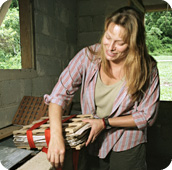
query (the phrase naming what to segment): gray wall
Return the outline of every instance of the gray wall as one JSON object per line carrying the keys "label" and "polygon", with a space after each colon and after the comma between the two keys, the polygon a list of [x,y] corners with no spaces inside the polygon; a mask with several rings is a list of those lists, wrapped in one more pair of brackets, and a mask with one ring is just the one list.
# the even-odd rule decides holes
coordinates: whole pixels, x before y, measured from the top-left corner
{"label": "gray wall", "polygon": [[57,80],[60,73],[64,68],[76,52],[77,24],[76,13],[77,15],[77,4],[76,0],[34,0],[34,9],[33,7],[34,15],[34,22],[35,46],[36,70],[0,70],[0,128],[8,125],[12,123],[12,120],[23,97],[24,96],[42,96],[46,93],[50,93]]}

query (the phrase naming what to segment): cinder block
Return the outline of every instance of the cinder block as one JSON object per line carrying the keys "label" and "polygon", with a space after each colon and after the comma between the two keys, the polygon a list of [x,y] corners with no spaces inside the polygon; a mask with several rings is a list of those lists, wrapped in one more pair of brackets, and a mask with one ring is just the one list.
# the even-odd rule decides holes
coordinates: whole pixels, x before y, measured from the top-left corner
{"label": "cinder block", "polygon": [[102,0],[92,0],[88,1],[79,1],[78,6],[78,12],[79,16],[88,16],[93,15],[104,14],[108,1]]}
{"label": "cinder block", "polygon": [[66,1],[56,1],[55,8],[55,14],[56,18],[57,18],[64,24],[66,25],[64,26],[70,26],[70,24],[74,22],[76,23],[76,12],[77,14],[76,5],[76,1],[72,0],[73,1],[64,0]]}
{"label": "cinder block", "polygon": [[93,31],[93,18],[90,16],[82,16],[84,17],[79,17],[78,24],[78,31],[81,32],[88,32]]}
{"label": "cinder block", "polygon": [[77,0],[61,0],[64,5],[67,9],[72,11],[75,10],[76,10],[77,4]]}
{"label": "cinder block", "polygon": [[[76,54],[77,53],[76,48],[76,44],[69,44],[67,47],[67,55],[69,60],[73,58]],[[64,61],[66,61],[65,59]]]}
{"label": "cinder block", "polygon": [[124,0],[120,1],[108,0],[107,7],[105,10],[105,16],[108,16],[113,12],[118,9],[124,6],[127,6],[129,2],[129,1]]}
{"label": "cinder block", "polygon": [[69,11],[69,20],[68,27],[72,28],[70,29],[75,29],[77,32],[77,10],[72,10],[74,11]]}
{"label": "cinder block", "polygon": [[20,102],[21,98],[21,80],[11,80],[7,81],[3,81],[1,84],[1,88],[2,90],[1,92],[2,104],[3,106],[7,106],[11,104],[18,103]]}
{"label": "cinder block", "polygon": [[52,1],[48,0],[34,0],[33,3],[34,1],[34,6],[35,10],[38,10],[51,16],[55,16],[55,0],[50,0]]}
{"label": "cinder block", "polygon": [[78,43],[78,47],[82,47],[91,45],[95,43],[98,43],[100,40],[102,33],[100,32],[89,32],[85,33],[82,33],[78,34],[78,40],[77,45]]}
{"label": "cinder block", "polygon": [[57,58],[53,57],[45,56],[39,56],[41,55],[37,56],[37,72],[39,76],[45,76],[45,75],[49,76],[53,75],[51,76],[58,76],[60,74],[61,70],[61,60]]}
{"label": "cinder block", "polygon": [[32,94],[32,80],[30,79],[22,79],[21,81],[20,79],[20,84],[21,88],[20,89],[20,94],[22,100],[23,96],[31,96]]}
{"label": "cinder block", "polygon": [[2,107],[9,106],[11,104],[16,104],[20,103],[20,102],[24,95],[31,95],[32,91],[31,93],[31,79],[23,79],[19,80],[15,80],[3,81],[1,84],[1,103]]}
{"label": "cinder block", "polygon": [[104,30],[105,16],[103,15],[97,15],[93,17],[93,31],[100,31]]}
{"label": "cinder block", "polygon": [[45,35],[52,36],[56,35],[55,34],[55,29],[54,25],[56,21],[55,19],[49,16],[43,14],[38,11],[34,13],[34,17],[35,33],[41,33]]}
{"label": "cinder block", "polygon": [[78,15],[81,16],[87,16],[92,14],[91,8],[92,10],[90,1],[78,1]]}
{"label": "cinder block", "polygon": [[66,30],[67,34],[67,43],[71,43],[76,44],[77,38],[77,33],[75,29],[71,29],[69,26]]}
{"label": "cinder block", "polygon": [[61,1],[56,1],[55,4],[55,15],[58,20],[60,18],[60,14],[61,8],[65,8],[64,7]]}
{"label": "cinder block", "polygon": [[37,97],[41,96],[40,97],[44,95],[45,94],[50,94],[55,84],[55,77],[51,76],[52,77],[42,77],[34,78],[32,81],[32,96],[39,96]]}
{"label": "cinder block", "polygon": [[57,39],[57,40],[66,42],[67,37],[66,36],[66,27],[64,23],[62,23],[58,18],[57,21],[56,21],[54,26],[55,28],[55,32],[56,30],[55,35],[55,39]]}
{"label": "cinder block", "polygon": [[55,39],[48,36],[47,36],[40,34],[36,34],[35,42],[36,48],[36,54],[39,55],[39,54],[46,55],[54,55],[55,53]]}
{"label": "cinder block", "polygon": [[60,16],[59,17],[60,21],[66,25],[68,25],[69,21],[69,10],[67,8],[63,7],[61,8],[60,9]]}
{"label": "cinder block", "polygon": [[1,107],[0,110],[0,117],[1,115],[0,124],[0,128],[2,128],[11,124],[12,124],[12,121],[15,114],[18,108],[19,104],[15,104],[17,105],[14,105],[6,107]]}
{"label": "cinder block", "polygon": [[67,43],[62,41],[56,40],[55,45],[55,51],[56,57],[62,60],[65,58],[65,59],[68,58],[67,54],[67,50],[68,44]]}

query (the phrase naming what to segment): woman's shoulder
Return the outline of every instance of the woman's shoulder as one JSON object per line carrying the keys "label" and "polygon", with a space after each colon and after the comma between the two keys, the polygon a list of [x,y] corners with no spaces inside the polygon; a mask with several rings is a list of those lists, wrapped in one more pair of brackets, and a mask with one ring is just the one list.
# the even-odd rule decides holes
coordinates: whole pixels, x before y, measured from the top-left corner
{"label": "woman's shoulder", "polygon": [[98,58],[99,53],[101,46],[99,43],[96,43],[96,44],[85,47],[84,51],[85,49],[85,54],[88,58],[89,60],[93,62],[94,61]]}
{"label": "woman's shoulder", "polygon": [[154,57],[150,55],[151,61],[151,69],[153,70],[157,70],[158,69],[157,66],[157,62]]}
{"label": "woman's shoulder", "polygon": [[154,57],[150,55],[151,61],[151,69],[150,67],[151,71],[151,74],[150,72],[151,78],[151,79],[155,79],[153,78],[156,77],[158,75],[159,75],[158,67],[157,66],[157,62],[154,58]]}
{"label": "woman's shoulder", "polygon": [[94,52],[98,52],[100,50],[101,44],[100,43],[96,43],[96,44],[91,45],[86,48],[90,49],[88,50]]}

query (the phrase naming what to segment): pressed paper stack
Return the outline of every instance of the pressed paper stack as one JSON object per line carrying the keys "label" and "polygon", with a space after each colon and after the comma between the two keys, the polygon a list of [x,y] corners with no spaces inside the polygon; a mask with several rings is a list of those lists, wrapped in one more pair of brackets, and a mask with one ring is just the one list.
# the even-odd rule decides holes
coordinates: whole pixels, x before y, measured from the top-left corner
{"label": "pressed paper stack", "polygon": [[[40,149],[43,147],[47,147],[47,142],[46,131],[48,131],[50,136],[50,132],[49,128],[50,126],[49,122],[48,117],[42,117],[40,120],[32,122],[32,124],[24,126],[23,127],[22,129],[13,131],[13,135],[14,139],[13,140],[15,144],[18,148],[24,148],[29,149],[33,148],[31,144],[30,145],[31,141],[32,140],[34,144],[34,148]],[[71,116],[63,116],[62,119],[63,132],[65,141],[66,147],[74,148],[77,150],[79,150],[84,146],[88,136],[89,131],[91,127],[90,124],[82,121],[84,119],[91,119],[94,117],[91,115],[73,115]],[[41,124],[40,126],[33,129],[33,126],[39,124],[44,121],[46,123]],[[30,129],[31,133],[31,139],[29,138],[27,133]]]}

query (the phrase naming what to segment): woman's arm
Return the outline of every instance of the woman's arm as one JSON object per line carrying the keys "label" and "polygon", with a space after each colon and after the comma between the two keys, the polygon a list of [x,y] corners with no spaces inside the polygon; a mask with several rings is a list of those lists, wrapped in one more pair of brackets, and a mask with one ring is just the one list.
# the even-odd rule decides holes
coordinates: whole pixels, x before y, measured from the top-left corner
{"label": "woman's arm", "polygon": [[54,167],[59,168],[57,167],[62,167],[63,165],[65,153],[65,146],[62,131],[62,107],[56,104],[52,103],[50,103],[49,106],[49,111],[50,129],[50,134],[51,134],[49,146],[48,150],[47,157],[50,162]]}
{"label": "woman's arm", "polygon": [[123,116],[111,118],[108,119],[109,123],[112,127],[136,127],[136,124],[132,116],[133,115],[126,115],[128,116]]}

